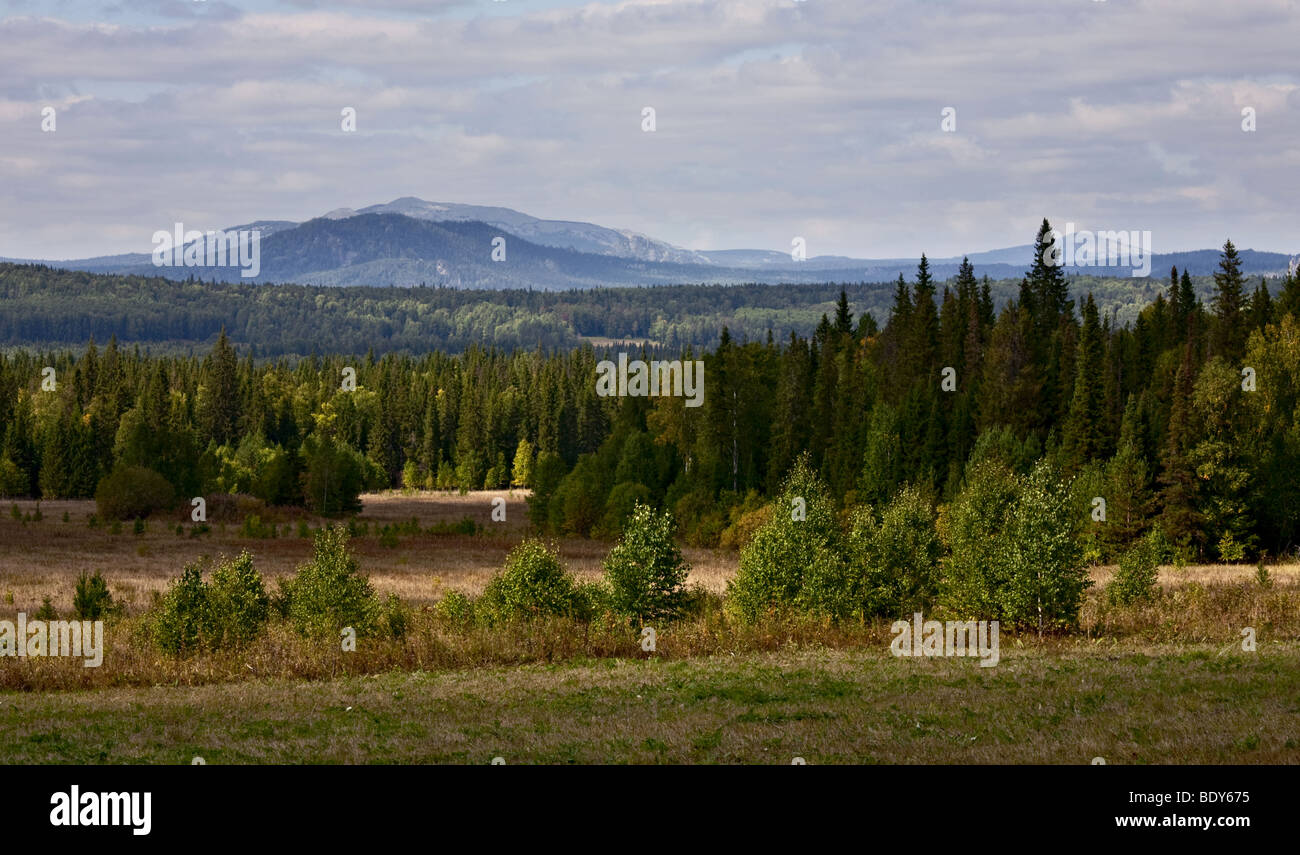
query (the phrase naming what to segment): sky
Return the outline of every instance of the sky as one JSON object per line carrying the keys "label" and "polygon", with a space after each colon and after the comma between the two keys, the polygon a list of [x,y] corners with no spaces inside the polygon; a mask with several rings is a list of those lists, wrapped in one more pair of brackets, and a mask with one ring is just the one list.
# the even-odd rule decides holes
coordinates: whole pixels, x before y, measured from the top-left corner
{"label": "sky", "polygon": [[[156,230],[221,228],[260,219],[305,220],[340,207],[357,208],[402,197],[509,207],[543,218],[578,220],[635,231],[690,249],[760,248],[789,252],[793,237],[804,237],[810,256],[941,257],[1030,243],[1042,218],[1081,229],[1148,230],[1156,253],[1218,247],[1229,237],[1241,248],[1300,253],[1295,224],[1300,172],[1300,0],[899,0],[620,0],[614,3],[555,0],[43,0],[0,0],[0,257],[56,259],[149,250]],[[344,108],[356,110],[356,131],[342,129]],[[654,131],[646,130],[645,108],[654,109]]]}

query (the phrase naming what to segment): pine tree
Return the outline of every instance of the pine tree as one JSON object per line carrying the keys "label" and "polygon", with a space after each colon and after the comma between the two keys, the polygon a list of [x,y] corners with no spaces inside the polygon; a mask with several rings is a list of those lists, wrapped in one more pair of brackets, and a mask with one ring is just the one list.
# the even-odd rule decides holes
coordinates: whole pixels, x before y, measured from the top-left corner
{"label": "pine tree", "polygon": [[1079,341],[1073,397],[1065,429],[1063,445],[1067,463],[1067,471],[1076,471],[1103,454],[1105,444],[1103,362],[1103,352],[1097,308],[1090,292],[1084,305],[1084,322]]}
{"label": "pine tree", "polygon": [[1233,243],[1229,239],[1225,244],[1220,258],[1219,271],[1214,274],[1216,291],[1213,303],[1215,323],[1212,345],[1214,354],[1221,356],[1232,364],[1238,364],[1244,354],[1246,335],[1244,280],[1240,270],[1241,261]]}
{"label": "pine tree", "polygon": [[938,346],[939,320],[935,302],[935,287],[926,256],[923,254],[919,263],[913,295],[910,344],[906,356],[911,362],[909,376],[913,378],[931,378],[935,369]]}
{"label": "pine tree", "polygon": [[844,335],[851,335],[853,332],[853,315],[850,308],[846,290],[842,288],[837,306],[835,324],[835,330]]}
{"label": "pine tree", "polygon": [[1250,300],[1248,331],[1262,330],[1273,321],[1273,303],[1265,281],[1261,279],[1260,283]]}
{"label": "pine tree", "polygon": [[223,326],[210,358],[210,367],[208,375],[208,416],[206,428],[207,437],[219,444],[226,444],[236,440],[239,425],[240,407],[237,368],[237,358],[229,342]]}
{"label": "pine tree", "polygon": [[1141,412],[1135,397],[1130,396],[1126,405],[1117,452],[1106,467],[1107,516],[1102,539],[1108,544],[1112,555],[1116,555],[1134,541],[1145,529],[1154,510],[1155,501],[1151,491],[1150,468],[1142,450],[1140,418]]}
{"label": "pine tree", "polygon": [[1190,344],[1184,347],[1183,359],[1178,369],[1173,389],[1171,408],[1162,459],[1162,471],[1160,479],[1161,526],[1169,542],[1192,554],[1199,553],[1201,517],[1197,509],[1197,478],[1191,458],[1191,451],[1196,439],[1192,423],[1192,349]]}

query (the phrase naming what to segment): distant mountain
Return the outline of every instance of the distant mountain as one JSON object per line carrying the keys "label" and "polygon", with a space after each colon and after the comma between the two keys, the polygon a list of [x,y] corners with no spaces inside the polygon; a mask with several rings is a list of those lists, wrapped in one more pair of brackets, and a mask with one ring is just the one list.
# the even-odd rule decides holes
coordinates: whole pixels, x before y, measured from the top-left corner
{"label": "distant mountain", "polygon": [[[261,270],[255,280],[330,285],[416,285],[421,283],[474,288],[531,287],[541,289],[703,282],[733,284],[758,281],[775,284],[838,281],[881,282],[914,275],[918,258],[860,259],[841,256],[816,256],[797,262],[785,251],[754,249],[692,251],[640,234],[577,221],[544,220],[509,208],[434,202],[405,196],[388,203],[358,209],[338,208],[305,223],[282,220],[260,220],[226,229],[230,231],[258,229],[261,235]],[[231,281],[242,279],[236,267],[154,267],[149,252],[44,263],[69,269],[105,273],[131,273],[181,279],[193,277]],[[995,279],[1020,278],[1033,262],[1031,244],[969,254],[978,274]],[[1150,276],[1161,280],[1173,264],[1199,277],[1217,269],[1218,249],[1154,255]],[[1284,274],[1293,260],[1286,254],[1241,250],[1243,272],[1249,275]],[[930,258],[932,273],[940,281],[955,275],[962,257]],[[1072,274],[1129,278],[1132,268],[1066,268]],[[507,238],[505,261],[492,261],[491,246],[493,237]]]}
{"label": "distant mountain", "polygon": [[481,222],[504,230],[516,236],[540,245],[645,261],[696,264],[710,263],[703,254],[688,250],[630,231],[613,229],[585,222],[545,220],[507,208],[426,201],[415,197],[403,197],[385,204],[372,205],[358,210],[337,209],[326,214],[326,218],[337,219],[366,214],[394,214],[437,222]]}

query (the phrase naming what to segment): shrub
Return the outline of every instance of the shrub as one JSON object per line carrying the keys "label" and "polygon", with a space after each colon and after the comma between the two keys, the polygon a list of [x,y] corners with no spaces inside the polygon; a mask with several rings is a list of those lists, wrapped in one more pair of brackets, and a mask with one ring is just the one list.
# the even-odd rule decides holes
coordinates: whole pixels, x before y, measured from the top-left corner
{"label": "shrub", "polygon": [[1158,575],[1159,551],[1151,536],[1147,536],[1140,539],[1120,556],[1118,570],[1106,589],[1107,600],[1114,605],[1126,605],[1142,600],[1151,600],[1155,595]]}
{"label": "shrub", "polygon": [[220,562],[213,572],[211,583],[204,583],[202,569],[206,560],[186,565],[180,578],[173,583],[154,609],[150,623],[155,642],[166,652],[177,655],[242,645],[256,638],[262,631],[269,617],[270,603],[260,575],[253,566],[252,556],[245,551],[233,560]]}
{"label": "shrub", "polygon": [[252,556],[243,551],[235,560],[222,563],[214,570],[208,592],[217,639],[215,643],[221,645],[239,645],[249,642],[260,634],[269,617],[270,603],[261,577],[254,567]]}
{"label": "shrub", "polygon": [[669,620],[680,616],[686,601],[685,584],[690,568],[673,540],[675,525],[671,513],[657,513],[648,505],[637,503],[625,525],[622,539],[611,549],[604,562],[605,577],[609,585],[609,605],[615,613],[643,620]]}
{"label": "shrub", "polygon": [[0,496],[6,497],[27,495],[30,491],[30,482],[27,472],[11,460],[9,455],[0,457]]}
{"label": "shrub", "polygon": [[133,534],[138,535],[144,534],[146,530],[146,524],[144,519],[137,517],[133,523]]}
{"label": "shrub", "polygon": [[565,569],[555,549],[531,538],[521,543],[508,554],[505,568],[490,581],[475,606],[477,612],[489,622],[502,622],[546,616],[579,616],[584,611],[580,593],[573,577]]}
{"label": "shrub", "polygon": [[435,605],[435,612],[439,617],[454,623],[466,624],[473,622],[475,614],[474,602],[461,591],[453,590],[446,593]]}
{"label": "shrub", "polygon": [[78,620],[98,620],[115,610],[115,605],[108,588],[107,584],[100,571],[96,570],[93,575],[81,573],[75,585],[73,604],[74,614]]}
{"label": "shrub", "polygon": [[384,602],[379,622],[383,630],[394,640],[400,640],[404,638],[407,632],[409,623],[409,617],[406,609],[399,597],[390,593]]}
{"label": "shrub", "polygon": [[147,517],[153,513],[171,508],[174,501],[174,491],[170,483],[160,474],[142,467],[120,466],[99,482],[95,495],[98,514],[106,519],[119,520]]}
{"label": "shrub", "polygon": [[[842,607],[835,603],[841,596],[843,577],[842,545],[833,503],[805,455],[798,460],[787,478],[775,503],[770,520],[761,527],[741,553],[738,576],[728,585],[728,603],[744,619],[752,622],[768,611],[798,604],[813,611],[840,612]],[[805,595],[803,591],[806,576],[815,580]]]}
{"label": "shrub", "polygon": [[404,492],[411,492],[419,488],[423,482],[424,477],[419,470],[417,463],[413,460],[407,460],[403,465],[401,475],[401,479],[402,487]]}
{"label": "shrub", "polygon": [[863,616],[901,617],[930,608],[938,592],[941,546],[935,528],[935,516],[928,497],[917,488],[909,485],[900,490],[887,506],[878,522],[870,510],[858,511],[849,541],[851,587],[860,592],[858,607]]}
{"label": "shrub", "polygon": [[1069,627],[1076,623],[1085,590],[1090,584],[1076,537],[1080,522],[1070,500],[1068,483],[1060,483],[1049,464],[1044,461],[1036,465],[1026,478],[1004,538],[996,546],[1000,561],[1004,562],[1009,583],[1001,596],[1003,619],[1015,624],[1036,626],[1040,634],[1044,629]]}
{"label": "shrub", "polygon": [[57,612],[52,604],[51,597],[47,595],[43,599],[42,605],[35,613],[34,618],[38,620],[48,621],[57,620],[58,616]]}
{"label": "shrub", "polygon": [[376,631],[380,608],[368,579],[361,571],[358,563],[348,546],[348,535],[344,529],[330,525],[315,534],[313,560],[298,567],[295,575],[283,588],[287,601],[287,614],[295,629],[303,635],[320,636],[335,635],[344,627],[352,627],[359,636],[370,635]]}
{"label": "shrub", "polygon": [[200,563],[196,562],[185,566],[179,579],[174,581],[159,602],[152,616],[151,624],[154,640],[162,650],[173,655],[187,654],[211,645],[214,635],[214,623],[208,596],[208,590],[201,577]]}
{"label": "shrub", "polygon": [[959,617],[965,619],[997,619],[1001,617],[1000,593],[1009,583],[1006,566],[999,559],[996,546],[1003,538],[1019,497],[1021,484],[1010,467],[999,459],[988,458],[973,463],[967,468],[964,488],[947,508],[939,526],[949,552],[943,563],[942,602]]}
{"label": "shrub", "polygon": [[1269,571],[1262,560],[1257,563],[1255,580],[1259,587],[1264,588],[1270,588],[1272,585],[1272,580]]}
{"label": "shrub", "polygon": [[276,525],[272,522],[264,522],[259,514],[253,513],[244,517],[239,533],[240,537],[264,539],[276,537]]}
{"label": "shrub", "polygon": [[429,526],[428,533],[435,535],[477,535],[482,529],[481,525],[471,517],[465,517],[455,523],[439,522]]}
{"label": "shrub", "polygon": [[749,544],[758,530],[771,519],[773,509],[770,504],[759,503],[755,508],[753,501],[757,496],[756,492],[746,496],[745,502],[732,508],[729,515],[731,523],[721,534],[719,547],[726,550],[740,550]]}

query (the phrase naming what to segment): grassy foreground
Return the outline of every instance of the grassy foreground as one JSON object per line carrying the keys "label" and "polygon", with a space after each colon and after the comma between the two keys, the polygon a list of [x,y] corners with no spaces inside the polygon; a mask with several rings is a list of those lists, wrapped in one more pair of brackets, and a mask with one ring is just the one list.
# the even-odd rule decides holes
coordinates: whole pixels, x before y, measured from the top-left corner
{"label": "grassy foreground", "polygon": [[189,763],[196,754],[209,763],[487,763],[499,756],[507,763],[791,763],[794,756],[818,763],[1087,763],[1100,755],[1109,764],[1300,763],[1300,643],[1261,644],[1256,654],[1206,645],[1170,647],[1081,642],[1052,652],[1005,645],[998,667],[981,669],[973,659],[897,659],[878,649],[795,649],[672,661],[609,659],[444,672],[398,671],[326,681],[249,680],[237,684],[0,694],[0,758],[9,763]]}

